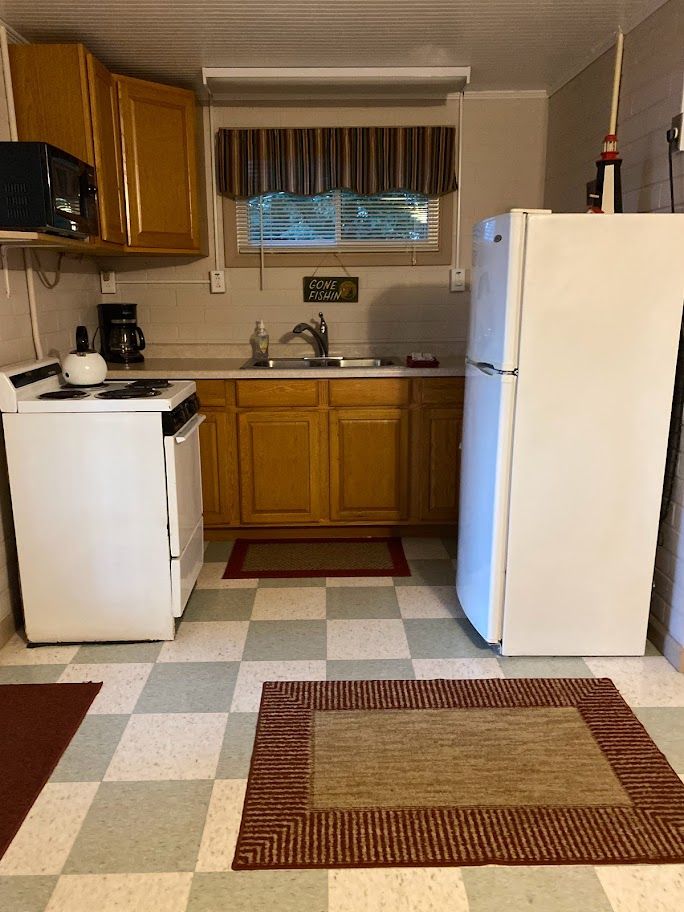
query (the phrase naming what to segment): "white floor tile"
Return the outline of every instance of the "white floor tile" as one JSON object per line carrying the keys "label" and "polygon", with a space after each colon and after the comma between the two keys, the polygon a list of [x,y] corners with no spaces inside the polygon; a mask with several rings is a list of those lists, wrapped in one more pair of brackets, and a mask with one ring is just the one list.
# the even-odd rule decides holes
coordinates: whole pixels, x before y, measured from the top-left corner
{"label": "white floor tile", "polygon": [[256,620],[311,620],[326,619],[326,593],[324,587],[275,587],[257,589],[251,619]]}
{"label": "white floor tile", "polygon": [[327,625],[327,658],[334,660],[350,660],[410,658],[410,652],[402,620],[362,620],[328,620]]}
{"label": "white floor tile", "polygon": [[329,872],[329,912],[438,912],[468,912],[468,900],[459,868],[410,868],[372,869],[334,869]]}
{"label": "white floor tile", "polygon": [[412,663],[416,678],[425,680],[444,678],[448,679],[503,678],[504,674],[496,658],[463,658],[459,659],[414,659]]}
{"label": "white floor tile", "polygon": [[454,588],[449,586],[405,586],[397,588],[396,592],[402,618],[421,618],[425,619],[436,618],[465,617],[464,613],[461,608]]}
{"label": "white floor tile", "polygon": [[231,712],[258,712],[261,698],[262,684],[267,681],[326,680],[326,662],[322,660],[311,661],[243,661],[240,665],[231,707]]}
{"label": "white floor tile", "polygon": [[99,785],[97,782],[51,783],[46,784],[0,862],[0,875],[54,875],[60,873],[69,854]]}
{"label": "white floor tile", "polygon": [[137,912],[185,912],[192,882],[192,873],[177,873],[145,874],[62,875],[59,880],[44,912],[125,912],[129,910]]}
{"label": "white floor tile", "polygon": [[0,651],[0,665],[13,665],[68,664],[74,657],[79,649],[78,645],[61,646],[55,645],[28,647],[26,641],[21,634],[15,633]]}
{"label": "white floor tile", "polygon": [[59,682],[103,682],[103,686],[88,710],[88,714],[126,714],[132,712],[153,667],[153,663],[103,663],[101,664],[74,664],[67,667],[58,678]]}
{"label": "white floor tile", "polygon": [[228,713],[171,713],[133,715],[129,720],[104,777],[106,781],[131,781],[212,779],[215,775],[228,716]]}
{"label": "white floor tile", "polygon": [[430,559],[449,559],[449,555],[441,540],[436,538],[414,538],[408,537],[402,539],[402,544],[406,558],[409,560]]}
{"label": "white floor tile", "polygon": [[164,643],[157,660],[159,662],[206,662],[237,661],[241,659],[249,624],[245,621],[222,621],[220,622],[186,622],[181,624],[174,641],[168,641]]}
{"label": "white floor tile", "polygon": [[247,780],[216,780],[213,788],[196,866],[197,872],[224,872],[230,870],[233,858],[242,812]]}
{"label": "white floor tile", "polygon": [[595,868],[596,873],[615,912],[680,912],[684,906],[684,865],[632,865],[628,866],[604,866]]}
{"label": "white floor tile", "polygon": [[662,707],[684,707],[684,675],[677,672],[671,664],[662,656],[649,656],[645,657],[625,657],[621,658],[591,657],[585,658],[585,662],[595,676],[611,678],[627,702],[633,706]]}
{"label": "white floor tile", "polygon": [[258,584],[258,579],[223,579],[222,576],[225,571],[226,563],[211,562],[204,564],[201,570],[196,584],[198,589],[233,589],[256,588]]}
{"label": "white floor tile", "polygon": [[373,576],[369,577],[330,577],[326,578],[326,587],[334,588],[341,587],[360,587],[383,586],[393,586],[393,578],[389,577],[384,577]]}

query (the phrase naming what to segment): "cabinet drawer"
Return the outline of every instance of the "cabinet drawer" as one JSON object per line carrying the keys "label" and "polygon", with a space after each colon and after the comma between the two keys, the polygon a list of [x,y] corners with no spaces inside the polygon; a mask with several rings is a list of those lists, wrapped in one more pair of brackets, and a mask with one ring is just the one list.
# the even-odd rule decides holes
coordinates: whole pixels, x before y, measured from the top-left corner
{"label": "cabinet drawer", "polygon": [[462,405],[464,392],[464,378],[460,377],[443,377],[445,378],[424,379],[421,381],[422,387],[421,401],[425,404],[446,405]]}
{"label": "cabinet drawer", "polygon": [[404,405],[409,403],[410,381],[404,378],[366,379],[330,380],[329,385],[329,397],[331,406],[381,406]]}
{"label": "cabinet drawer", "polygon": [[240,380],[236,382],[238,407],[265,407],[270,408],[282,406],[314,406],[318,404],[318,383],[314,380],[294,380],[290,381],[278,380]]}
{"label": "cabinet drawer", "polygon": [[225,407],[227,403],[225,381],[221,380],[196,380],[197,393],[202,407]]}

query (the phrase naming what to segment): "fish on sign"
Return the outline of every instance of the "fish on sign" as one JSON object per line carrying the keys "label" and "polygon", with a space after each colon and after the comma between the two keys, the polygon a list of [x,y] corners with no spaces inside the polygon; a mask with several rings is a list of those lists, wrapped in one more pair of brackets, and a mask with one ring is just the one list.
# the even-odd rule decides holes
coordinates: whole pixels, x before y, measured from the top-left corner
{"label": "fish on sign", "polygon": [[314,302],[343,302],[354,303],[358,302],[358,277],[345,276],[341,277],[320,276],[309,276],[303,278],[303,295],[305,303]]}

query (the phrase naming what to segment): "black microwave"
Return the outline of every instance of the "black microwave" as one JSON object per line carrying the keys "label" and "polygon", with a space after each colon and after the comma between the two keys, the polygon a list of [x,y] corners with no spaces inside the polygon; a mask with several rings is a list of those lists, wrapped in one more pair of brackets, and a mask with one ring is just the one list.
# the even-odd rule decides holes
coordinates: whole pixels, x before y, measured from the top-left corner
{"label": "black microwave", "polygon": [[0,142],[0,229],[35,231],[80,238],[98,235],[97,192],[94,168],[69,154],[45,142]]}

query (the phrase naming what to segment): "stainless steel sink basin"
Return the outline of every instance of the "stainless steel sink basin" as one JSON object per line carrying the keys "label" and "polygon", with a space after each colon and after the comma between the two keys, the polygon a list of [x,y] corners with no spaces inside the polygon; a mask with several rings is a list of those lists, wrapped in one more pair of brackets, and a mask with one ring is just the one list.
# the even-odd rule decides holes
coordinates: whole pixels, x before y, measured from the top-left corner
{"label": "stainless steel sink basin", "polygon": [[399,366],[399,361],[394,358],[383,357],[373,358],[360,358],[330,357],[328,358],[288,358],[254,359],[243,365],[243,369],[261,368],[266,369],[285,369],[298,370],[310,368],[378,368]]}

